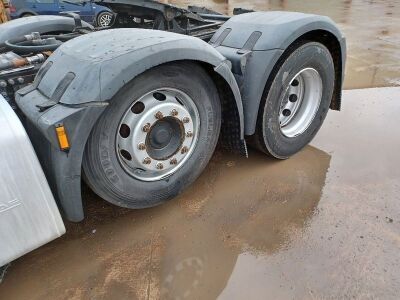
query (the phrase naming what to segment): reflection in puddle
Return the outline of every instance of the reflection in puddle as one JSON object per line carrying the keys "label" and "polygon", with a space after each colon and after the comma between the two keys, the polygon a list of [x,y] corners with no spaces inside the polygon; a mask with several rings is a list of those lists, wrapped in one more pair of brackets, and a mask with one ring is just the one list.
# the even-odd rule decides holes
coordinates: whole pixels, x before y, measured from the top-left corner
{"label": "reflection in puddle", "polygon": [[[239,254],[245,252],[255,255],[270,254],[289,246],[294,232],[300,234],[307,225],[307,220],[315,213],[329,164],[330,156],[315,148],[309,147],[295,159],[279,163],[267,159],[261,154],[252,152],[249,160],[244,160],[221,153],[214,159],[220,162],[209,171],[217,167],[220,174],[214,180],[212,195],[204,207],[196,215],[179,222],[183,229],[166,233],[167,244],[161,269],[164,280],[162,287],[162,299],[214,299],[222,292],[235,266]],[[178,200],[183,203],[193,191],[189,192]],[[235,160],[235,167],[227,167],[230,160]],[[208,174],[201,177],[207,180]],[[191,212],[190,208],[184,209]]]}

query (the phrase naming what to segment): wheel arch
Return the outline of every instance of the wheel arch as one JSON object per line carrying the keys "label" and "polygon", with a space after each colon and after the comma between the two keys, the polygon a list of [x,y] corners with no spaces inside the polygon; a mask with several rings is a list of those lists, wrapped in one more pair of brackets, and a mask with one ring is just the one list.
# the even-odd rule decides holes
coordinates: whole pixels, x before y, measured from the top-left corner
{"label": "wheel arch", "polygon": [[290,44],[293,45],[299,43],[303,41],[309,41],[318,42],[324,45],[330,52],[334,63],[335,71],[335,83],[334,90],[331,102],[330,108],[334,110],[340,110],[341,104],[341,92],[343,83],[346,51],[345,47],[344,42],[340,42],[337,36],[330,31],[323,29],[319,29],[315,30],[309,31],[299,37],[294,41]]}
{"label": "wheel arch", "polygon": [[24,17],[25,15],[29,15],[34,16],[38,15],[38,13],[34,11],[27,8],[24,8],[18,11],[17,12],[18,17]]}
{"label": "wheel arch", "polygon": [[245,120],[245,135],[255,134],[256,120],[264,91],[274,74],[274,70],[281,60],[293,46],[302,41],[307,40],[321,42],[331,51],[335,66],[335,88],[331,103],[331,109],[340,110],[342,82],[343,82],[346,53],[346,43],[344,37],[332,20],[327,17],[293,12],[272,12],[260,12],[243,14],[233,17],[223,25],[213,37],[210,42],[217,50],[232,62],[234,72],[239,84],[243,101]]}
{"label": "wheel arch", "polygon": [[[213,79],[219,91],[223,106],[225,124],[231,123],[231,135],[224,134],[227,147],[245,154],[243,105],[239,88],[231,69],[231,63],[214,48],[200,39],[164,31],[137,29],[113,29],[92,33],[69,41],[60,47],[49,60],[54,64],[43,79],[60,82],[67,72],[73,72],[76,77],[59,102],[75,105],[84,102],[102,101],[106,102],[111,101],[116,93],[129,82],[146,71],[161,65],[173,62],[186,61],[192,61],[202,66]],[[55,85],[40,84],[39,88],[50,97]],[[85,49],[81,49],[84,44]],[[228,133],[226,129],[222,131]]]}
{"label": "wheel arch", "polygon": [[335,69],[335,84],[334,91],[332,96],[330,108],[334,110],[340,110],[341,102],[341,93],[344,74],[345,55],[346,55],[344,46],[340,42],[335,34],[325,29],[317,29],[315,30],[307,31],[294,40],[290,39],[286,40],[284,45],[285,49],[275,60],[272,70],[267,78],[263,94],[273,79],[280,64],[291,52],[304,42],[319,42],[327,48],[331,54]]}

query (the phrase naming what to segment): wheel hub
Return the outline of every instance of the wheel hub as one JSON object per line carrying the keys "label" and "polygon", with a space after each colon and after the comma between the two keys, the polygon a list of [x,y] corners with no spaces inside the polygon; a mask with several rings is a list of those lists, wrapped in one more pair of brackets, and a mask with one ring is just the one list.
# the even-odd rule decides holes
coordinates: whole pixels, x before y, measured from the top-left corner
{"label": "wheel hub", "polygon": [[281,132],[288,137],[294,137],[303,133],[311,124],[318,110],[322,96],[322,80],[318,72],[312,68],[305,68],[296,74],[290,82],[286,89],[282,99],[281,99],[279,119]]}
{"label": "wheel hub", "polygon": [[167,117],[157,121],[150,130],[146,138],[146,147],[147,151],[151,158],[159,160],[164,160],[174,155],[180,148],[184,139],[185,131],[183,124],[180,120],[174,117]]}
{"label": "wheel hub", "polygon": [[199,131],[200,122],[197,108],[193,101],[188,95],[181,91],[170,88],[166,88],[150,92],[143,96],[135,102],[125,114],[120,123],[116,139],[116,149],[118,154],[118,158],[124,170],[134,177],[144,181],[155,181],[166,177],[172,174],[178,170],[190,156],[197,142]]}

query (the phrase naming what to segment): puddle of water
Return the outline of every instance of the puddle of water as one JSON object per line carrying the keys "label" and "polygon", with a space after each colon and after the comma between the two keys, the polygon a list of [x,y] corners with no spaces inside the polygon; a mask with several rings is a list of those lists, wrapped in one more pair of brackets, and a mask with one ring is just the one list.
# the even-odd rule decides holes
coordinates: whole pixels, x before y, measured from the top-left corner
{"label": "puddle of water", "polygon": [[135,211],[118,208],[107,204],[87,190],[86,203],[87,218],[81,224],[67,224],[67,235],[27,255],[13,263],[0,289],[0,299],[216,299],[265,299],[266,295],[271,298],[348,298],[355,297],[395,299],[400,292],[400,253],[400,204],[399,135],[393,134],[400,108],[396,97],[400,92],[400,88],[345,91],[342,112],[331,112],[314,142],[297,155],[286,161],[272,160],[257,152],[251,150],[249,160],[218,150],[206,170],[190,189],[176,199],[158,208]]}
{"label": "puddle of water", "polygon": [[310,0],[306,1],[300,0],[254,0],[250,1],[238,0],[224,0],[220,1],[202,0],[172,0],[167,2],[181,6],[196,5],[209,7],[222,13],[231,14],[235,7],[239,7],[257,10],[273,10],[294,11],[324,15],[328,16],[333,19],[344,33],[347,39],[348,54],[346,70],[345,85],[346,89],[389,86],[400,86],[400,2],[395,0],[390,1],[338,0]]}
{"label": "puddle of water", "polygon": [[[177,299],[214,299],[221,293],[234,269],[239,254],[245,251],[255,254],[271,254],[288,247],[293,231],[302,232],[315,212],[320,198],[331,156],[322,151],[310,146],[292,160],[277,162],[267,158],[262,154],[252,151],[249,159],[218,151],[207,169],[195,185],[177,199],[161,207],[139,211],[131,211],[111,206],[98,199],[88,191],[88,217],[83,224],[69,224],[67,236],[40,249],[14,263],[0,291],[0,299],[3,291],[16,297],[45,298],[114,298],[119,297]],[[24,288],[13,289],[23,283]],[[39,284],[46,281],[45,287]]]}

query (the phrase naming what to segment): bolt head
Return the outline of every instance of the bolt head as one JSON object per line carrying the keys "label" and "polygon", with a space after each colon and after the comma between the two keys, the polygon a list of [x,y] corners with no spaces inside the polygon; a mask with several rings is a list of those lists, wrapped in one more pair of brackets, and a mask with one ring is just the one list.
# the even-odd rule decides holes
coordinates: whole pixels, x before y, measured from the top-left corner
{"label": "bolt head", "polygon": [[193,137],[193,133],[190,131],[189,131],[186,133],[186,137],[190,138]]}
{"label": "bolt head", "polygon": [[174,117],[178,115],[178,111],[175,109],[173,109],[170,114],[172,114],[170,115]]}
{"label": "bolt head", "polygon": [[188,147],[184,146],[181,150],[181,154],[184,154],[188,152],[189,151]]}
{"label": "bolt head", "polygon": [[164,168],[163,164],[161,163],[157,163],[156,168],[160,170]]}
{"label": "bolt head", "polygon": [[155,114],[155,118],[159,120],[163,118],[163,116],[162,112],[159,111]]}
{"label": "bolt head", "polygon": [[146,145],[143,143],[139,143],[138,145],[138,149],[141,150],[145,150],[146,149]]}
{"label": "bolt head", "polygon": [[145,159],[144,157],[143,164],[147,164],[146,165],[151,163],[151,159],[148,157],[146,157]]}
{"label": "bolt head", "polygon": [[183,123],[189,123],[190,119],[188,117],[184,117],[182,120]]}
{"label": "bolt head", "polygon": [[177,160],[178,159],[174,158],[170,160],[170,164],[172,165],[176,165],[177,164]]}
{"label": "bolt head", "polygon": [[144,131],[142,132],[148,132],[150,129],[151,125],[152,124],[148,123],[147,124],[143,126],[142,130]]}

